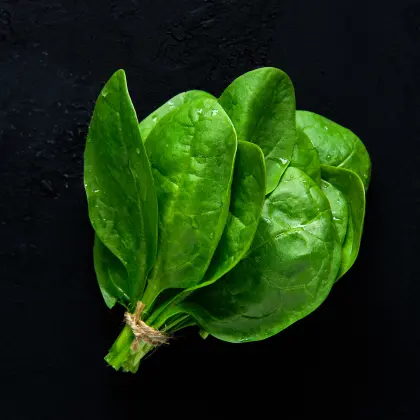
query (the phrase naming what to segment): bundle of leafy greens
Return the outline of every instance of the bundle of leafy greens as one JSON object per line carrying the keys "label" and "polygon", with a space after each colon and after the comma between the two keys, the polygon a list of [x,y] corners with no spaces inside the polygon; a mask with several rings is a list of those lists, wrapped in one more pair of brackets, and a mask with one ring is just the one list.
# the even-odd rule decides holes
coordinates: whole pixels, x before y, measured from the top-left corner
{"label": "bundle of leafy greens", "polygon": [[276,334],[315,310],[326,298],[335,282],[350,269],[359,251],[365,212],[365,193],[369,184],[371,165],[366,149],[358,137],[349,130],[315,113],[296,110],[294,88],[288,76],[277,68],[260,68],[240,76],[217,98],[206,92],[196,90],[179,93],[139,123],[129,95],[124,70],[117,71],[106,84],[96,102],[87,137],[84,174],[90,219],[95,232],[94,263],[98,281],[106,305],[111,309],[117,302],[126,308],[126,324],[105,359],[115,369],[136,372],[142,358],[174,332],[189,326],[198,326],[201,336],[211,335],[221,340],[236,343],[261,340]]}

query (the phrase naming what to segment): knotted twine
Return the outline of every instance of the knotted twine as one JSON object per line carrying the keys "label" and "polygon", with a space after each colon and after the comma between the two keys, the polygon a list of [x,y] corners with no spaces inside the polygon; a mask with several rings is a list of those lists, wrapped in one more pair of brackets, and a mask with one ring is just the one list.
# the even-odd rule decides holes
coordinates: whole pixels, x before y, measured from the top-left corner
{"label": "knotted twine", "polygon": [[145,307],[145,306],[140,300],[136,306],[134,314],[128,312],[125,312],[124,316],[125,322],[131,329],[135,337],[131,347],[132,350],[136,350],[140,342],[143,341],[150,345],[154,346],[158,346],[162,344],[166,344],[168,341],[168,337],[165,333],[147,325],[141,318],[141,315]]}

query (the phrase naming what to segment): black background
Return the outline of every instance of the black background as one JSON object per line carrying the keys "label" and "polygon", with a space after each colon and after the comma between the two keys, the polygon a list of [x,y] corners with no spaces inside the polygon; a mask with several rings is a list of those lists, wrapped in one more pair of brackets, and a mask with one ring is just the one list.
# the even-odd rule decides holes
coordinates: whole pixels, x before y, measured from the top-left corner
{"label": "black background", "polygon": [[[189,411],[199,418],[222,402],[235,408],[259,406],[261,411],[273,410],[280,419],[318,418],[353,419],[420,419],[420,351],[419,264],[420,202],[419,111],[420,5],[418,1],[359,1],[129,0],[42,1],[2,0],[0,4],[0,328],[1,417],[7,419],[82,419],[141,418],[148,406],[159,412],[168,407],[177,416]],[[286,70],[295,84],[298,108],[316,111],[354,130],[364,140],[373,161],[372,183],[369,192],[364,237],[358,261],[318,311],[277,336],[263,342],[235,345],[198,337],[195,330],[186,330],[168,347],[159,350],[142,365],[137,375],[115,373],[102,359],[122,326],[122,310],[107,311],[97,286],[92,263],[92,230],[89,224],[82,179],[84,143],[93,104],[104,82],[119,68],[126,69],[130,91],[140,120],[176,93],[197,87],[219,95],[226,85],[241,73],[267,64]],[[194,400],[202,400],[196,412],[192,408]]]}

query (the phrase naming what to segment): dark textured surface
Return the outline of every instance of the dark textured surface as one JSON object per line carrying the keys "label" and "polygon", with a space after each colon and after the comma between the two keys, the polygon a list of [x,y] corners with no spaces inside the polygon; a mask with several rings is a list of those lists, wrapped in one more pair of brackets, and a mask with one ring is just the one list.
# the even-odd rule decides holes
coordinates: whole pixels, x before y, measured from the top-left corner
{"label": "dark textured surface", "polygon": [[[417,420],[420,416],[420,330],[418,250],[420,205],[419,106],[420,7],[417,1],[379,2],[304,1],[182,0],[56,1],[4,0],[0,1],[0,285],[2,330],[0,414],[3,419],[85,419],[138,418],[154,397],[178,414],[190,409],[192,400],[201,399],[197,417],[226,400],[231,407],[257,405],[276,410],[280,419],[316,418]],[[368,194],[366,227],[358,262],[339,283],[321,309],[274,338],[259,343],[236,345],[198,338],[195,330],[186,331],[169,347],[160,350],[145,362],[136,376],[112,372],[102,359],[121,327],[122,311],[107,311],[97,287],[92,264],[92,232],[88,219],[82,180],[82,155],[91,110],[102,85],[116,69],[124,67],[139,119],[176,93],[196,87],[217,94],[236,76],[261,65],[274,65],[288,72],[296,86],[298,107],[313,110],[353,129],[364,140],[373,160],[372,184]]]}

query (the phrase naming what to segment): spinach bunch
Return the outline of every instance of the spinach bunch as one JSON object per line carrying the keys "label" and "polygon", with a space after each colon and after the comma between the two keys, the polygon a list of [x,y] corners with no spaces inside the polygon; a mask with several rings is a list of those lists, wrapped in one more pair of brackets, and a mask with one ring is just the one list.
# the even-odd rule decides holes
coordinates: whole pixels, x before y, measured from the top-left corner
{"label": "spinach bunch", "polygon": [[[349,130],[315,113],[296,110],[294,88],[288,76],[277,68],[262,68],[247,73],[236,79],[218,99],[206,92],[195,90],[182,93],[171,99],[139,123],[129,95],[124,71],[118,70],[106,84],[97,99],[88,133],[85,154],[85,183],[90,219],[95,232],[94,264],[99,286],[106,304],[111,309],[118,301],[130,315],[138,309],[135,322],[157,334],[168,334],[192,325],[198,326],[203,337],[210,335],[229,342],[243,342],[261,340],[274,335],[315,310],[328,295],[334,283],[351,268],[359,251],[365,212],[365,193],[369,185],[371,164],[367,151],[360,139]],[[157,344],[149,337],[136,336],[132,325],[128,322],[105,358],[114,369],[136,372],[141,359]]]}

